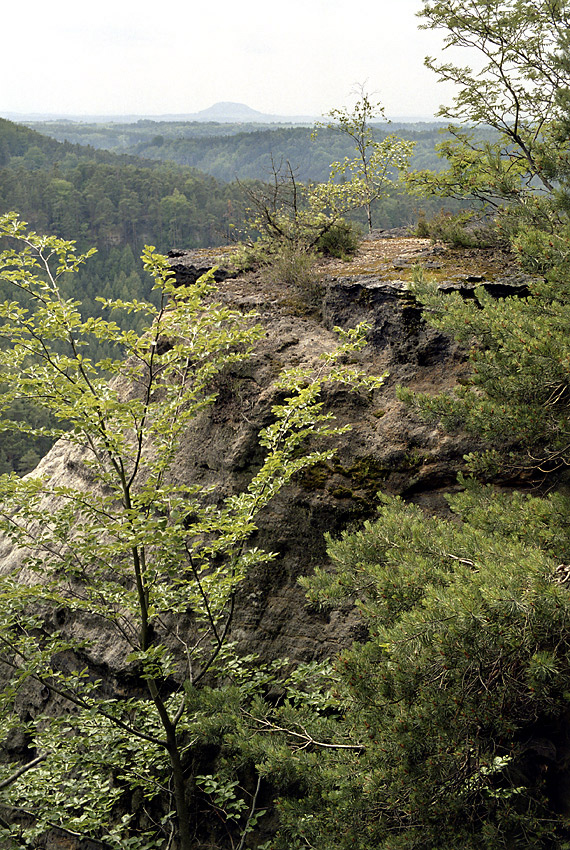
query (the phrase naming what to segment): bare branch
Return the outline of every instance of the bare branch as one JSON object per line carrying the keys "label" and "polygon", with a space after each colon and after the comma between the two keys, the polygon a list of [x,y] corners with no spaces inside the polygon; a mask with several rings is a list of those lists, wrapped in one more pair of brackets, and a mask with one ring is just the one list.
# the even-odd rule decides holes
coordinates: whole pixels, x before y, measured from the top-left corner
{"label": "bare branch", "polygon": [[48,756],[44,754],[37,757],[24,765],[9,777],[1,781],[0,782],[0,791],[16,782],[20,777],[40,764],[47,760]]}

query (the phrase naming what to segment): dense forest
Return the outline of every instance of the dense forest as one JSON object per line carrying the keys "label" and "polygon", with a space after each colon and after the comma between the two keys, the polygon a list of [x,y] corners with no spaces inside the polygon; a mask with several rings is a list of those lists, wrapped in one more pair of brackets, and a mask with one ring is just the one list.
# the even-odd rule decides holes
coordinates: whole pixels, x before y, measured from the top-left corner
{"label": "dense forest", "polygon": [[[243,225],[245,200],[241,188],[235,183],[225,184],[195,170],[170,164],[158,164],[56,141],[22,126],[0,119],[0,212],[15,210],[38,231],[76,240],[82,251],[94,245],[98,252],[90,261],[89,267],[68,283],[71,296],[81,298],[83,315],[100,316],[102,309],[96,298],[153,298],[150,279],[143,271],[139,256],[145,243],[153,244],[165,251],[178,246],[189,248],[227,243]],[[49,445],[49,441],[4,434],[0,451],[0,468],[29,471]],[[104,341],[93,340],[94,357],[110,352]]]}
{"label": "dense forest", "polygon": [[40,229],[53,231],[66,238],[74,238],[95,244],[100,248],[128,244],[134,249],[149,241],[166,250],[179,242],[188,248],[216,244],[228,239],[228,224],[242,224],[239,188],[235,184],[222,184],[193,169],[145,162],[135,157],[121,156],[50,139],[24,127],[2,120],[0,124],[0,201],[3,209],[17,209]]}
{"label": "dense forest", "polygon": [[[351,155],[350,141],[339,130],[324,128],[313,139],[313,128],[301,126],[222,124],[195,122],[174,122],[145,120],[134,124],[120,124],[94,125],[64,121],[36,122],[29,125],[43,134],[55,139],[161,161],[170,161],[194,167],[221,180],[230,182],[236,179],[268,179],[271,175],[272,161],[290,161],[300,181],[322,181],[328,179],[330,163]],[[435,150],[446,124],[384,124],[371,124],[376,139],[382,139],[389,133],[395,133],[416,143],[411,167],[437,169],[442,166]]]}

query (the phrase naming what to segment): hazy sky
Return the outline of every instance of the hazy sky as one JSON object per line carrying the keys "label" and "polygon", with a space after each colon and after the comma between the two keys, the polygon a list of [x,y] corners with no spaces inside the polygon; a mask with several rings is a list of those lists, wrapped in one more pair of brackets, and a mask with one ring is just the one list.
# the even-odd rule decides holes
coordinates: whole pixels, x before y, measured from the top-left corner
{"label": "hazy sky", "polygon": [[415,14],[422,6],[421,0],[367,0],[359,3],[346,0],[228,0],[161,0],[150,5],[146,0],[100,0],[86,4],[75,0],[29,0],[4,5],[2,16],[2,49],[0,53],[0,112],[43,112],[85,114],[157,114],[195,112],[222,100],[241,102],[263,112],[279,114],[321,114],[336,106],[348,105],[355,83],[367,81],[368,90],[377,92],[389,115],[429,116],[450,99],[450,88],[437,84],[435,75],[423,67],[423,56],[441,51],[442,35],[419,30]]}

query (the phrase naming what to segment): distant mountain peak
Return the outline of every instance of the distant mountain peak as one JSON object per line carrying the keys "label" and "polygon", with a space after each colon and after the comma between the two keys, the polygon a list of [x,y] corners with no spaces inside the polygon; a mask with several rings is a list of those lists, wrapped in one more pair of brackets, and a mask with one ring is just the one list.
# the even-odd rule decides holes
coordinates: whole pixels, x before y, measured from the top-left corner
{"label": "distant mountain peak", "polygon": [[264,114],[242,103],[224,101],[216,103],[212,106],[198,112],[197,115],[212,118],[219,117],[241,119],[249,119],[263,117]]}
{"label": "distant mountain peak", "polygon": [[289,124],[293,123],[312,124],[316,119],[311,116],[283,116],[264,113],[254,109],[242,103],[227,101],[222,101],[187,117],[197,121],[208,121],[222,123],[256,123],[260,124],[275,123],[284,123]]}

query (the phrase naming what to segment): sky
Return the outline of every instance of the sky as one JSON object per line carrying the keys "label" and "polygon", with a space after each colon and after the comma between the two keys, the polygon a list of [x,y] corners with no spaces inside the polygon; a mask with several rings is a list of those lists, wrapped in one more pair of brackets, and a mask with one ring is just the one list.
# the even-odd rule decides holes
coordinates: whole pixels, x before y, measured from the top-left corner
{"label": "sky", "polygon": [[86,115],[150,115],[194,113],[222,100],[243,103],[261,112],[282,115],[321,115],[336,107],[350,106],[354,85],[363,84],[384,104],[388,116],[433,116],[440,104],[449,102],[453,91],[422,64],[425,56],[441,53],[442,34],[419,30],[416,14],[423,6],[422,0],[361,0],[353,5],[347,0],[209,0],[154,0],[97,0],[96,4],[70,0],[29,0],[25,3],[6,3],[2,15],[2,49],[0,53],[0,113],[44,113]]}

